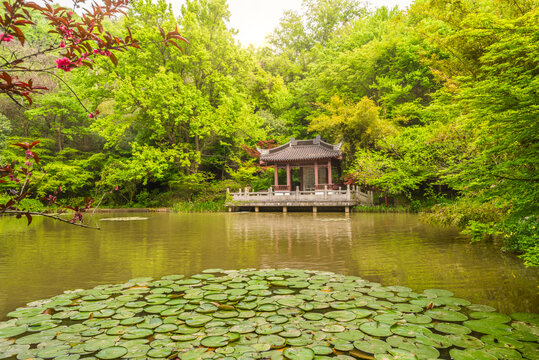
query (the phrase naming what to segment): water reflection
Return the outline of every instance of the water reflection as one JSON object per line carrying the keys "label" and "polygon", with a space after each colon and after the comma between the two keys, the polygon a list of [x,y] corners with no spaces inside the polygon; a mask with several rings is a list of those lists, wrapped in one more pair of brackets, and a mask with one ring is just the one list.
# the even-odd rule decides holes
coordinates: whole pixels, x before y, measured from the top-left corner
{"label": "water reflection", "polygon": [[[428,288],[445,288],[472,301],[492,305],[504,312],[523,311],[536,311],[539,302],[536,287],[539,275],[537,270],[524,268],[514,256],[500,253],[491,243],[470,244],[454,230],[423,225],[414,215],[396,214],[340,214],[320,213],[315,215],[308,213],[236,213],[228,214],[143,214],[150,218],[146,221],[118,222],[102,221],[102,231],[91,231],[36,217],[29,228],[21,221],[11,218],[0,219],[0,319],[9,311],[30,301],[55,295],[67,289],[92,287],[98,284],[120,282],[139,276],[160,276],[179,273],[189,275],[207,268],[275,268],[284,267],[325,270],[359,276],[385,284],[409,286],[418,291]],[[118,217],[120,214],[103,214],[102,217]]]}

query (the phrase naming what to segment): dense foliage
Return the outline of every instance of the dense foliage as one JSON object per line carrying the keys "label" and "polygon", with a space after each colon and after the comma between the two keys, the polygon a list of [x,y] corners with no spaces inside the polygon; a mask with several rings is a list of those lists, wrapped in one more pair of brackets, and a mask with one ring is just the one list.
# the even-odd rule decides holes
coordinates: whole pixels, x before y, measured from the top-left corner
{"label": "dense foliage", "polygon": [[[367,186],[386,196],[403,200],[413,210],[427,210],[426,220],[460,226],[475,239],[487,237],[502,238],[507,249],[523,253],[528,265],[539,265],[536,225],[538,208],[539,112],[537,93],[539,86],[539,11],[534,0],[418,0],[407,10],[381,8],[371,12],[356,0],[304,0],[301,12],[287,12],[263,48],[241,48],[227,22],[230,14],[225,0],[187,0],[177,15],[165,1],[131,1],[128,13],[104,24],[105,30],[146,47],[117,53],[112,63],[108,56],[95,56],[92,69],[84,67],[69,73],[58,67],[55,78],[36,76],[33,83],[50,89],[33,96],[34,103],[26,108],[17,107],[8,97],[0,97],[0,163],[23,161],[9,143],[40,140],[39,151],[42,161],[35,168],[48,174],[32,190],[39,197],[62,185],[65,198],[81,197],[119,187],[109,198],[109,206],[170,206],[174,202],[219,203],[227,187],[268,188],[272,173],[258,166],[250,150],[260,141],[286,142],[290,135],[299,138],[320,134],[329,141],[343,141],[345,174],[342,181]],[[0,56],[37,49],[58,34],[48,34],[46,22],[39,22],[27,35],[24,47],[3,38]],[[163,33],[177,30],[190,42],[178,44],[182,52],[160,40]],[[69,94],[73,89],[81,101]],[[85,108],[97,110],[89,115]]]}

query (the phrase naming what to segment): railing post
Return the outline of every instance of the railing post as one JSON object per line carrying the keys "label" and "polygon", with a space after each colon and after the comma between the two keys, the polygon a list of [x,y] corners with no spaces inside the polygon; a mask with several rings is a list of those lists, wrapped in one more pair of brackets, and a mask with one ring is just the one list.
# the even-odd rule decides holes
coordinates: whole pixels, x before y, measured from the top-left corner
{"label": "railing post", "polygon": [[374,205],[373,195],[373,191],[370,191],[368,192],[369,196],[369,201],[371,206]]}
{"label": "railing post", "polygon": [[295,200],[298,201],[299,199],[299,186],[296,186],[295,196]]}
{"label": "railing post", "polygon": [[350,201],[351,199],[350,186],[351,185],[347,184],[346,195],[346,200]]}
{"label": "railing post", "polygon": [[328,189],[326,184],[324,187],[324,199],[327,200],[328,194]]}
{"label": "railing post", "polygon": [[271,200],[272,200],[273,196],[272,191],[272,187],[269,187],[268,192],[268,199]]}

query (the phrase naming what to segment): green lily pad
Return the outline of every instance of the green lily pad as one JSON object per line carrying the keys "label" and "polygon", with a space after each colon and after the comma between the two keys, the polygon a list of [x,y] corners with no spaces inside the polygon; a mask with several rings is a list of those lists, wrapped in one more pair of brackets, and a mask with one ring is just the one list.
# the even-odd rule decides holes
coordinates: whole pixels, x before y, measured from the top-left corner
{"label": "green lily pad", "polygon": [[481,339],[484,343],[493,347],[498,347],[515,349],[519,349],[523,347],[523,343],[517,340],[510,336],[502,336],[488,335],[484,335]]}
{"label": "green lily pad", "polygon": [[475,337],[468,335],[460,334],[462,335],[448,335],[447,337],[450,342],[454,345],[461,348],[482,348],[484,347],[484,343],[482,341]]}
{"label": "green lily pad", "polygon": [[359,328],[361,331],[369,335],[380,337],[385,337],[390,336],[392,335],[392,331],[389,325],[375,321],[371,321],[373,322],[367,322],[362,324]]}
{"label": "green lily pad", "polygon": [[345,331],[346,328],[340,325],[336,324],[331,324],[323,327],[321,330],[328,333],[339,333]]}
{"label": "green lily pad", "polygon": [[22,334],[26,332],[27,326],[12,326],[4,328],[0,328],[0,338],[6,338],[15,337]]}
{"label": "green lily pad", "polygon": [[288,328],[278,334],[281,336],[287,338],[294,338],[299,337],[303,334],[302,333],[299,329],[295,328]]}
{"label": "green lily pad", "polygon": [[356,319],[356,315],[352,312],[348,311],[341,310],[343,311],[331,311],[324,314],[324,316],[330,319],[332,319],[339,322],[348,322],[353,320]]}
{"label": "green lily pad", "polygon": [[426,332],[426,333],[415,335],[417,336],[413,339],[417,342],[425,345],[432,346],[436,348],[442,348],[440,349],[451,347],[452,343],[448,338],[442,335],[431,333]]}
{"label": "green lily pad", "polygon": [[535,326],[535,325],[518,321],[516,322],[512,322],[511,325],[514,329],[522,333],[529,334],[536,337],[536,339],[539,338],[539,326]]}
{"label": "green lily pad", "polygon": [[338,332],[340,333],[335,333],[335,337],[346,341],[355,341],[360,340],[364,338],[364,333],[358,330],[347,330],[349,331]]}
{"label": "green lily pad", "polygon": [[470,329],[464,326],[458,324],[450,323],[437,323],[434,325],[434,329],[440,332],[448,334],[460,335],[463,334],[468,334],[472,332]]}
{"label": "green lily pad", "polygon": [[438,297],[434,299],[433,300],[434,304],[439,306],[441,305],[462,306],[467,306],[471,305],[471,302],[465,299],[452,297]]}
{"label": "green lily pad", "polygon": [[279,349],[285,346],[286,342],[286,339],[278,335],[265,335],[259,337],[258,341],[261,343],[269,344],[271,348],[275,349]]}
{"label": "green lily pad", "polygon": [[484,351],[473,349],[460,350],[458,349],[451,349],[450,352],[451,357],[455,360],[498,360],[495,356]]}
{"label": "green lily pad", "polygon": [[281,325],[275,324],[263,324],[259,326],[258,326],[256,330],[255,330],[257,334],[263,335],[267,335],[279,333],[284,329]]}
{"label": "green lily pad", "polygon": [[428,324],[432,322],[432,318],[426,315],[422,314],[407,314],[403,315],[403,318],[406,322],[416,324]]}
{"label": "green lily pad", "polygon": [[469,319],[468,318],[467,316],[463,314],[458,312],[440,309],[435,309],[437,310],[426,310],[425,314],[433,319],[445,321],[456,322],[461,322]]}
{"label": "green lily pad", "polygon": [[105,348],[99,351],[95,356],[99,359],[115,359],[123,357],[129,351],[124,347],[118,346],[115,346],[111,347]]}
{"label": "green lily pad", "polygon": [[390,327],[390,331],[394,334],[406,337],[415,337],[420,334],[424,334],[431,331],[426,328],[422,326],[418,325],[411,324],[407,324],[399,325],[401,324],[396,324]]}
{"label": "green lily pad", "polygon": [[300,348],[293,347],[289,347],[291,348],[287,348],[283,351],[283,355],[284,355],[286,359],[295,360],[309,360],[314,359],[315,355],[314,351],[312,349],[308,348],[298,347]]}
{"label": "green lily pad", "polygon": [[122,335],[122,338],[130,340],[131,339],[136,339],[145,338],[152,335],[153,334],[153,330],[149,329],[139,328],[132,328],[128,330],[127,331],[127,332]]}
{"label": "green lily pad", "polygon": [[8,317],[20,318],[27,317],[32,317],[43,313],[46,309],[44,308],[20,308],[7,314]]}
{"label": "green lily pad", "polygon": [[475,319],[485,319],[489,321],[503,323],[507,323],[511,321],[511,317],[510,317],[506,315],[495,312],[487,312],[479,311],[477,312],[471,312],[469,315],[470,318]]}
{"label": "green lily pad", "polygon": [[426,296],[443,297],[452,297],[453,295],[453,293],[451,291],[443,289],[426,289],[428,290],[424,290],[424,294],[428,295]]}
{"label": "green lily pad", "polygon": [[492,321],[488,319],[481,320],[470,320],[463,322],[463,326],[465,326],[474,331],[485,334],[498,335],[510,335],[513,329],[509,326],[505,324],[500,323],[496,321]]}
{"label": "green lily pad", "polygon": [[317,356],[324,355],[329,355],[333,354],[333,351],[331,347],[323,345],[312,345],[311,348]]}
{"label": "green lily pad", "polygon": [[214,348],[226,346],[229,342],[229,338],[224,336],[207,336],[200,341],[201,345],[210,348]]}
{"label": "green lily pad", "polygon": [[356,341],[353,344],[355,348],[363,352],[370,354],[379,354],[386,353],[392,347],[386,342],[378,339],[368,338],[368,339]]}
{"label": "green lily pad", "polygon": [[517,350],[508,348],[494,347],[490,347],[482,349],[483,351],[496,357],[496,359],[501,360],[515,360],[520,359],[523,357],[522,356]]}
{"label": "green lily pad", "polygon": [[517,321],[524,322],[532,324],[539,326],[539,314],[529,313],[524,313],[520,312],[522,313],[515,313],[511,314],[511,318],[512,318]]}
{"label": "green lily pad", "polygon": [[199,327],[204,325],[214,319],[210,316],[204,315],[198,315],[186,319],[185,321],[186,325],[190,326],[191,327]]}

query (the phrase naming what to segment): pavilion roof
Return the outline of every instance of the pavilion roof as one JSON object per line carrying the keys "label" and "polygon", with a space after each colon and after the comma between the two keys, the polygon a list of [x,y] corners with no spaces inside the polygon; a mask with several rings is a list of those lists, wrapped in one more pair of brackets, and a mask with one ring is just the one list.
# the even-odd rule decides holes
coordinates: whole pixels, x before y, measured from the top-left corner
{"label": "pavilion roof", "polygon": [[296,161],[323,160],[334,159],[332,158],[340,159],[342,155],[341,149],[342,143],[334,145],[321,140],[320,136],[318,136],[314,139],[304,140],[298,140],[291,138],[289,142],[273,149],[264,149],[256,148],[260,153],[260,161],[266,163],[272,163],[276,162],[283,163]]}

